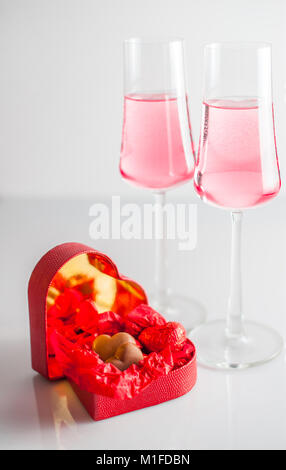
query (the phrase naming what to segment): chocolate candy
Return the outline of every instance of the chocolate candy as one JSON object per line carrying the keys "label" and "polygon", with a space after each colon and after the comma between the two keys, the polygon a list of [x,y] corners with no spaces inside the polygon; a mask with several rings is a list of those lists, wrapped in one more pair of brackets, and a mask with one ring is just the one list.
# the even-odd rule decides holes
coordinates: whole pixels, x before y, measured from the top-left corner
{"label": "chocolate candy", "polygon": [[94,340],[92,348],[100,357],[104,362],[111,363],[121,370],[127,369],[131,364],[136,363],[143,359],[142,351],[137,347],[135,339],[129,334],[124,332],[121,332],[111,336],[104,334],[99,336]]}
{"label": "chocolate candy", "polygon": [[148,351],[153,352],[153,351],[158,352],[169,346],[173,350],[180,350],[186,340],[186,332],[184,328],[180,323],[174,322],[170,322],[163,326],[159,326],[149,327],[143,330],[139,337],[139,340]]}
{"label": "chocolate candy", "polygon": [[121,370],[125,370],[133,364],[137,364],[143,359],[143,355],[140,349],[135,344],[131,343],[125,343],[118,347],[113,357],[109,358],[106,362],[111,363]]}

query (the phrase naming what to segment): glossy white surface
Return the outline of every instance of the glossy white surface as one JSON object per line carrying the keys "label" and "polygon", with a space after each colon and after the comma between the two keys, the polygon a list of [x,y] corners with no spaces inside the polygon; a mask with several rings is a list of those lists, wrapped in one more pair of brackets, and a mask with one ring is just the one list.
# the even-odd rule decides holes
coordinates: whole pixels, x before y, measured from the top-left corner
{"label": "glossy white surface", "polygon": [[[90,219],[87,213],[91,203],[103,201],[4,201],[0,201],[1,239],[0,250],[2,271],[1,282],[0,355],[0,448],[7,449],[229,449],[286,449],[286,373],[285,350],[272,362],[249,370],[232,372],[214,371],[199,367],[198,381],[194,390],[182,398],[154,407],[95,423],[91,420],[66,381],[50,384],[30,369],[28,314],[26,292],[29,275],[40,256],[54,245],[66,241],[82,241],[110,255],[123,273],[141,282],[149,292],[152,287],[153,245],[152,241],[90,241],[88,234]],[[284,198],[279,198],[270,205],[248,212],[244,218],[243,243],[244,301],[245,313],[249,319],[263,322],[277,328],[286,339],[285,291],[286,273],[286,248],[285,239],[286,223]],[[198,246],[194,252],[179,252],[175,241],[169,242],[170,284],[183,295],[192,295],[205,304],[209,318],[223,317],[227,300],[230,239],[230,221],[227,213],[207,206],[197,201],[198,205]],[[174,200],[177,192],[169,194],[168,201]]]}

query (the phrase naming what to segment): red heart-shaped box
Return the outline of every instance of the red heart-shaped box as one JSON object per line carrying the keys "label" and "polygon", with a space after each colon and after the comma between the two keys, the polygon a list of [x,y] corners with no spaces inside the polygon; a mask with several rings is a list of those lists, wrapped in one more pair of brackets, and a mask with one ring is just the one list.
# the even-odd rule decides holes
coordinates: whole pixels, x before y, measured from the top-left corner
{"label": "red heart-shaped box", "polygon": [[[92,278],[92,288],[96,295],[95,301],[98,312],[113,311],[123,317],[139,305],[148,303],[145,292],[139,284],[119,274],[116,266],[109,257],[85,245],[77,243],[65,243],[52,249],[42,257],[36,266],[30,278],[28,292],[30,320],[32,364],[33,369],[50,380],[64,378],[55,357],[49,349],[47,333],[47,314],[48,308],[53,302],[58,293],[56,286],[60,289],[61,279],[68,278],[70,282],[82,280],[84,289],[90,288],[89,279]],[[75,392],[93,419],[100,420],[124,413],[151,406],[182,396],[193,388],[197,376],[196,357],[195,350],[191,360],[182,366],[172,370],[168,374],[154,380],[137,395],[132,398],[126,399],[111,398],[104,395],[92,393],[81,388],[69,378],[71,384]]]}

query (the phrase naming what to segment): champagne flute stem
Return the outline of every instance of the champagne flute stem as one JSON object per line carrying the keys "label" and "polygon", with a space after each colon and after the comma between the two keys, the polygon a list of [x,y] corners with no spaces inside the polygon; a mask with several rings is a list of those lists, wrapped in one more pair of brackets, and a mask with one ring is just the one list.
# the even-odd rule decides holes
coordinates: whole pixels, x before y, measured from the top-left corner
{"label": "champagne flute stem", "polygon": [[241,232],[243,215],[241,211],[231,211],[232,227],[232,237],[231,260],[231,271],[230,290],[230,294],[228,303],[227,324],[226,332],[228,337],[235,338],[242,337],[244,333],[243,324],[242,301],[242,290],[241,267]]}
{"label": "champagne flute stem", "polygon": [[166,231],[164,217],[164,209],[166,196],[165,192],[158,192],[154,193],[156,209],[155,212],[155,278],[155,302],[159,307],[163,307],[166,303],[166,287],[167,273],[166,250]]}

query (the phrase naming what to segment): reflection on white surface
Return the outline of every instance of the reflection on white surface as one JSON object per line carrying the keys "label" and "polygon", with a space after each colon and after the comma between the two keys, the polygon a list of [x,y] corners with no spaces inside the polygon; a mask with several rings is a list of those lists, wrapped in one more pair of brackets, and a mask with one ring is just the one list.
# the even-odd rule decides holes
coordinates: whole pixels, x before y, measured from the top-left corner
{"label": "reflection on white surface", "polygon": [[41,429],[43,441],[43,446],[49,448],[51,444],[50,440],[54,429],[54,435],[55,439],[54,446],[57,450],[68,450],[70,442],[77,442],[79,438],[78,429],[78,423],[84,421],[88,422],[89,418],[67,381],[63,380],[55,382],[50,382],[39,376],[35,376],[33,380],[34,391],[36,400],[39,420],[39,424]]}

